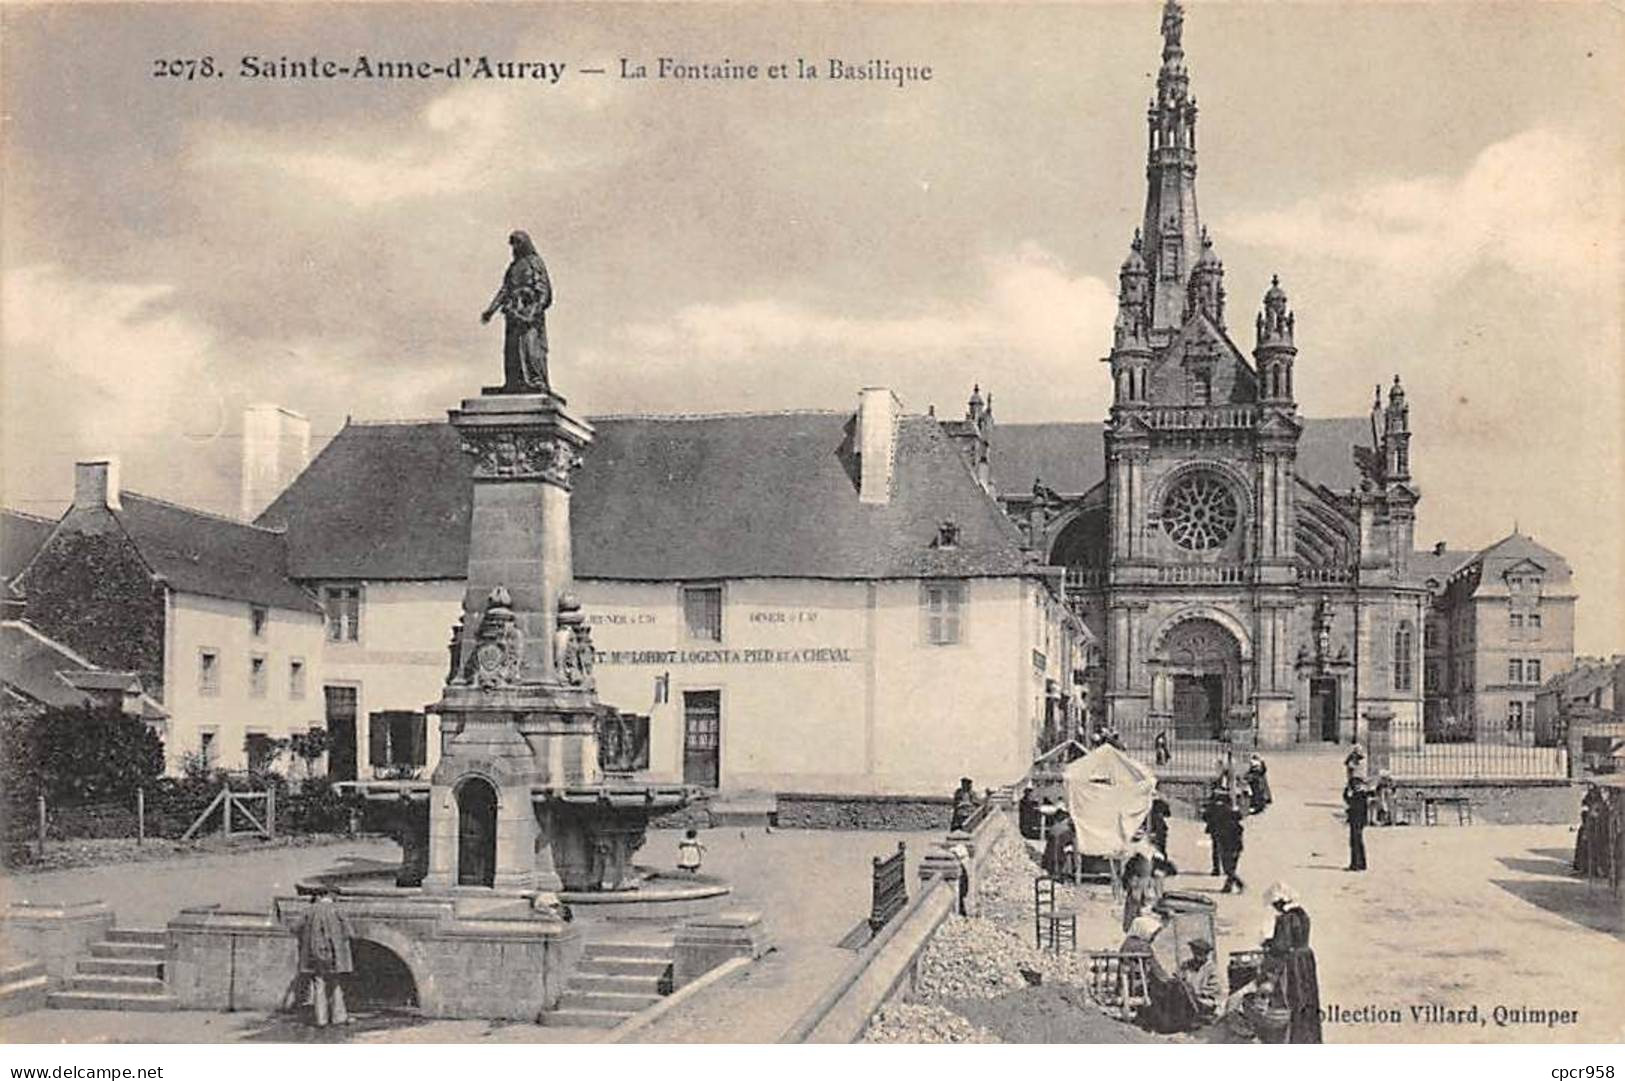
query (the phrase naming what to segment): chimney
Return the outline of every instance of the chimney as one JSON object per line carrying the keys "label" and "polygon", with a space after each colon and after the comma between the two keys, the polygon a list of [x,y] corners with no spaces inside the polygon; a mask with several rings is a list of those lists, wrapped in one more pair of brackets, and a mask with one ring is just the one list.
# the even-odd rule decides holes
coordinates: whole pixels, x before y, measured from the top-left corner
{"label": "chimney", "polygon": [[254,403],[244,409],[240,514],[243,519],[251,521],[267,508],[307,465],[309,456],[310,426],[308,419],[300,414],[269,403]]}
{"label": "chimney", "polygon": [[109,455],[98,458],[77,462],[75,466],[75,481],[73,505],[77,509],[104,509],[117,511],[121,509],[120,492],[120,464],[117,456]]}
{"label": "chimney", "polygon": [[890,501],[894,467],[897,422],[902,408],[901,403],[888,388],[872,387],[861,390],[858,418],[857,446],[860,457],[860,502],[868,504],[885,504]]}
{"label": "chimney", "polygon": [[1437,541],[1433,548],[1433,554],[1436,556],[1441,556],[1445,554],[1446,548],[1446,541]]}

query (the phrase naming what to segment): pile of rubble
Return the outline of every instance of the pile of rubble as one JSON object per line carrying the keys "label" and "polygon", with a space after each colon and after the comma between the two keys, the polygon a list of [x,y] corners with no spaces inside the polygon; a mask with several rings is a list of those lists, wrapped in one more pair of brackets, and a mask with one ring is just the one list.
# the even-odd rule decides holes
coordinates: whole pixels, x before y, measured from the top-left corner
{"label": "pile of rubble", "polygon": [[1033,950],[1012,932],[983,919],[949,916],[939,927],[921,958],[916,989],[919,996],[927,1000],[947,998],[960,999],[989,998],[1030,985],[1021,972],[1023,967],[1036,972]]}
{"label": "pile of rubble", "polygon": [[989,1031],[974,1025],[961,1016],[939,1005],[897,1002],[884,1007],[870,1023],[861,1040],[866,1043],[996,1043],[1001,1041]]}

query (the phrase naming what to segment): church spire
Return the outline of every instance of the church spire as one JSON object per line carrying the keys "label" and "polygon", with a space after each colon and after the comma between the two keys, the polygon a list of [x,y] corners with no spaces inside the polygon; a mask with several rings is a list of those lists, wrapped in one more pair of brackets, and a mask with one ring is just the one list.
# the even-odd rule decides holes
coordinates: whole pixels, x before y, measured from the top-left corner
{"label": "church spire", "polygon": [[1162,16],[1162,64],[1157,77],[1157,93],[1148,110],[1147,200],[1143,228],[1147,262],[1152,278],[1153,309],[1151,323],[1153,329],[1168,329],[1182,325],[1186,312],[1188,275],[1202,253],[1201,234],[1195,196],[1197,104],[1189,93],[1189,75],[1185,65],[1182,37],[1184,13],[1180,0],[1166,0]]}

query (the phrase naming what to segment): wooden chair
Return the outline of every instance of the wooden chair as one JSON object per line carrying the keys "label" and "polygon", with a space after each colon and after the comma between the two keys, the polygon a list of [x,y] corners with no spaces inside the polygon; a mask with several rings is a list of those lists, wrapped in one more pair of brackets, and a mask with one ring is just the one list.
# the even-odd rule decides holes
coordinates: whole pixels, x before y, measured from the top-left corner
{"label": "wooden chair", "polygon": [[1150,1003],[1150,955],[1139,953],[1123,953],[1112,951],[1091,951],[1085,955],[1085,992],[1104,1011],[1123,1020],[1131,1020],[1140,1008]]}
{"label": "wooden chair", "polygon": [[1076,913],[1062,913],[1057,911],[1056,892],[1057,879],[1041,875],[1034,878],[1035,948],[1060,953],[1063,943],[1071,953],[1077,951]]}

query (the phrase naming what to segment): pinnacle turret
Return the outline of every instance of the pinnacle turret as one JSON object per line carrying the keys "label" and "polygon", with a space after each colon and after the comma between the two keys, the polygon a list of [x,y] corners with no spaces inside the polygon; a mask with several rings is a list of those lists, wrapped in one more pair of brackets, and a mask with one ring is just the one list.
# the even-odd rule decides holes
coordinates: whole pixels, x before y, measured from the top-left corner
{"label": "pinnacle turret", "polygon": [[1297,350],[1294,343],[1295,317],[1288,307],[1288,298],[1276,274],[1263,300],[1263,306],[1256,319],[1257,342],[1254,353],[1260,381],[1261,397],[1266,401],[1289,402],[1293,400],[1293,367]]}
{"label": "pinnacle turret", "polygon": [[1162,63],[1157,78],[1157,93],[1148,110],[1147,198],[1143,226],[1147,263],[1152,279],[1153,301],[1150,322],[1155,330],[1180,326],[1186,317],[1187,281],[1201,250],[1200,230],[1195,197],[1197,103],[1189,94],[1189,74],[1185,64],[1182,38],[1183,10],[1178,0],[1167,0],[1162,13]]}

